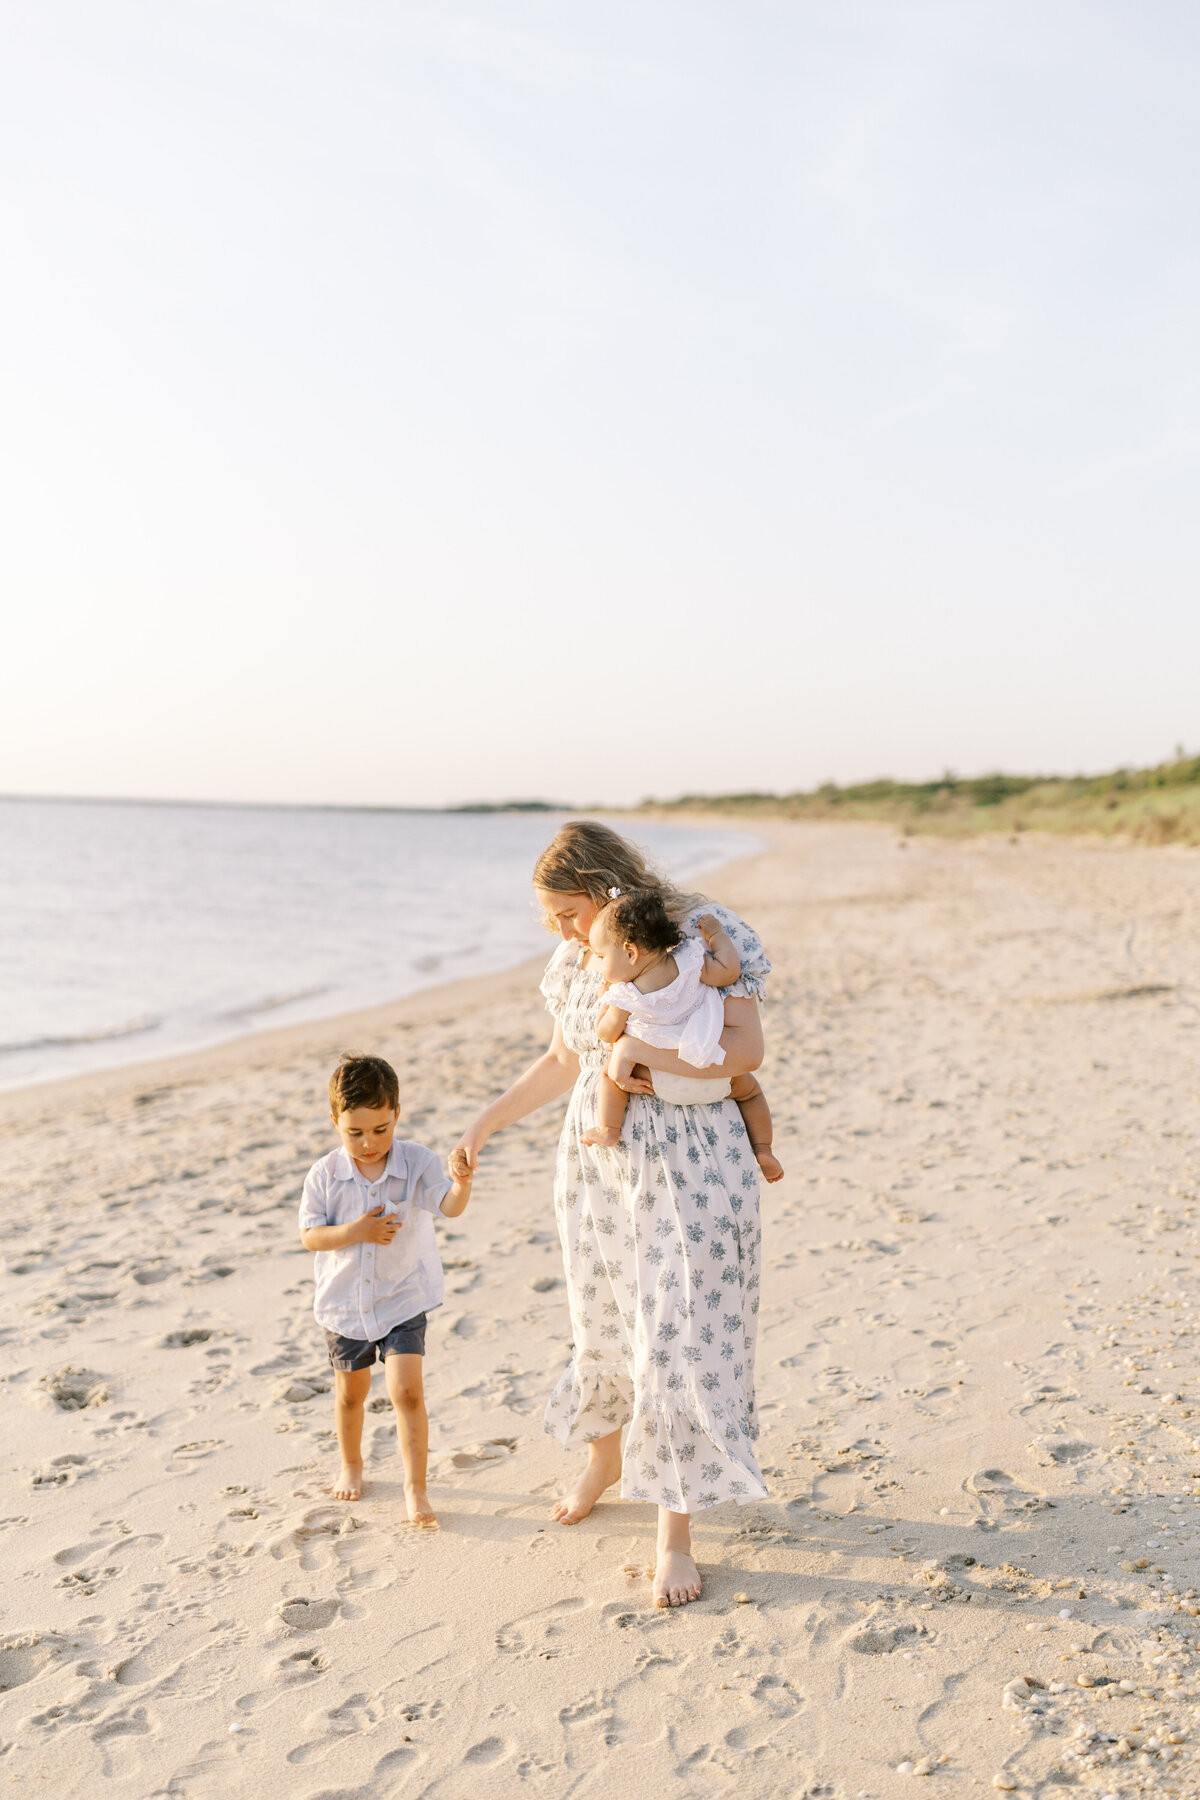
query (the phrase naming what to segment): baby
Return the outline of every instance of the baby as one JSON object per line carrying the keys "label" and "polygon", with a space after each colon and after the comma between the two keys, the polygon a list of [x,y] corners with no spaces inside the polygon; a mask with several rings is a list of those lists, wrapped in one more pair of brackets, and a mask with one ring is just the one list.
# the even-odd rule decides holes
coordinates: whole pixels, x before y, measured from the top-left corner
{"label": "baby", "polygon": [[[742,966],[735,946],[714,915],[702,914],[696,921],[701,938],[685,937],[656,892],[637,888],[617,896],[595,916],[588,944],[608,987],[607,1003],[595,1027],[602,1041],[615,1044],[626,1033],[644,1043],[677,1051],[683,1061],[699,1069],[721,1065],[725,1055],[720,1043],[724,1022],[724,1005],[717,990],[738,981]],[[709,1103],[731,1096],[739,1106],[756,1160],[767,1182],[779,1181],[785,1171],[772,1153],[772,1122],[766,1098],[752,1074],[723,1079],[668,1077],[652,1072],[656,1093],[678,1103]],[[610,1148],[618,1143],[629,1096],[604,1073],[597,1087],[597,1125],[581,1134],[582,1143]]]}
{"label": "baby", "polygon": [[329,1083],[331,1118],[343,1146],[315,1162],[305,1181],[298,1224],[303,1248],[315,1252],[315,1317],[324,1330],[335,1381],[335,1425],[343,1465],[332,1497],[355,1502],[362,1496],[361,1442],[364,1410],[376,1357],[383,1365],[388,1395],[394,1407],[409,1519],[430,1528],[438,1523],[426,1495],[428,1427],[421,1377],[428,1311],[443,1303],[444,1281],[432,1216],[459,1217],[470,1199],[473,1174],[461,1149],[452,1152],[448,1181],[434,1152],[415,1142],[394,1139],[400,1111],[398,1078],[390,1064],[378,1057],[343,1055]]}

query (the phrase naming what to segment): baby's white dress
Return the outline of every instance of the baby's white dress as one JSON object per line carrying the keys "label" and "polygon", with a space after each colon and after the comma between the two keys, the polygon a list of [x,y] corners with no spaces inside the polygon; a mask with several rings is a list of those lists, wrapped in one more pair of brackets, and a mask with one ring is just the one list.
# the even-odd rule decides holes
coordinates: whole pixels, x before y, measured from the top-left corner
{"label": "baby's white dress", "polygon": [[[612,983],[603,996],[606,1003],[628,1013],[627,1035],[652,1046],[676,1051],[682,1060],[698,1068],[718,1066],[726,1059],[720,1040],[724,1025],[724,1007],[722,993],[700,981],[707,949],[702,938],[689,936],[672,953],[678,970],[676,978],[666,987],[646,993],[632,983]],[[679,1104],[705,1104],[728,1097],[731,1086],[726,1078],[702,1080],[652,1070],[652,1083],[658,1097]]]}

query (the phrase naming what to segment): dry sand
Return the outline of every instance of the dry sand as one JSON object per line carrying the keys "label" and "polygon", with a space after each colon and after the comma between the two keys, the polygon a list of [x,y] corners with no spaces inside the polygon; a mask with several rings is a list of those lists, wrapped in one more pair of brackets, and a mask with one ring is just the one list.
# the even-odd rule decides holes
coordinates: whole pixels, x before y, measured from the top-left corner
{"label": "dry sand", "polygon": [[331,1141],[321,1116],[326,1069],[343,1046],[384,1051],[400,1067],[410,1132],[446,1152],[474,1108],[536,1053],[548,1034],[531,966],[335,1022],[4,1098],[4,1580],[0,1654],[0,1783],[66,1795],[371,1797],[838,1796],[987,1791],[1200,1794],[1193,1585],[1200,1582],[1200,1452],[1195,1451],[1196,1091],[1200,1008],[1200,857],[1193,851],[917,840],[903,850],[884,828],[803,826],[774,830],[775,850],[709,880],[762,930],[775,964],[765,1073],[788,1179],[764,1193],[767,1263],[758,1373],[771,1501],[701,1514],[696,1534],[705,1598],[677,1614],[648,1607],[653,1512],[613,1500],[573,1530],[550,1526],[546,1506],[571,1465],[541,1430],[541,1407],[566,1355],[567,1317],[550,1198],[557,1106],[495,1141],[466,1217],[442,1232],[449,1291],[428,1343],[437,1534],[407,1528],[391,1421],[378,1379],[367,1430],[369,1492],[358,1507],[331,1503],[323,1488],[334,1467],[328,1377],[293,1219],[303,1170]]}

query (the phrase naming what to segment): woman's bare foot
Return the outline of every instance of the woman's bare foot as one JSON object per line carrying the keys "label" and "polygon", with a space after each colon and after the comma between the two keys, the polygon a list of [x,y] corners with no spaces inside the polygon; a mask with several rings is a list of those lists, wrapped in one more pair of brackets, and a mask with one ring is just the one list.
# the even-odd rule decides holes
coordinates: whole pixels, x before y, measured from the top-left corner
{"label": "woman's bare foot", "polygon": [[551,1517],[557,1522],[569,1525],[576,1524],[588,1515],[603,1492],[621,1478],[620,1435],[619,1431],[588,1445],[588,1460],[584,1471],[572,1490],[552,1508]]}
{"label": "woman's bare foot", "polygon": [[620,1140],[621,1126],[606,1127],[596,1126],[580,1134],[580,1142],[585,1145],[596,1147],[615,1147]]}
{"label": "woman's bare foot", "polygon": [[777,1159],[770,1150],[763,1150],[755,1153],[758,1164],[765,1180],[770,1184],[779,1180],[784,1176],[784,1169]]}
{"label": "woman's bare foot", "polygon": [[346,1501],[358,1501],[362,1496],[363,1472],[361,1464],[343,1463],[340,1474],[331,1491],[333,1498]]}
{"label": "woman's bare foot", "polygon": [[658,1547],[652,1589],[655,1606],[661,1608],[679,1606],[699,1598],[702,1590],[701,1579],[695,1562],[688,1551]]}
{"label": "woman's bare foot", "polygon": [[406,1483],[405,1487],[406,1501],[409,1521],[419,1527],[428,1529],[438,1526],[438,1521],[424,1488]]}

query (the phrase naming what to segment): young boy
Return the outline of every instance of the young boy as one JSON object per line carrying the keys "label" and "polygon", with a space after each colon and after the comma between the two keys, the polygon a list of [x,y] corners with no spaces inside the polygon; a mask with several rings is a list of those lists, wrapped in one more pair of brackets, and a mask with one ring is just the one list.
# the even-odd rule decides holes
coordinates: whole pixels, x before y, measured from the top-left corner
{"label": "young boy", "polygon": [[362,1496],[362,1419],[376,1357],[383,1363],[388,1394],[395,1411],[409,1519],[421,1527],[438,1523],[426,1495],[428,1427],[421,1376],[428,1311],[443,1303],[444,1282],[432,1215],[461,1216],[470,1198],[472,1173],[462,1149],[452,1153],[448,1181],[435,1154],[419,1143],[394,1138],[400,1110],[398,1077],[381,1057],[343,1055],[329,1083],[330,1116],[343,1146],[316,1162],[306,1178],[298,1219],[303,1248],[316,1252],[314,1313],[325,1334],[335,1378],[335,1423],[343,1466],[332,1497],[355,1502]]}

